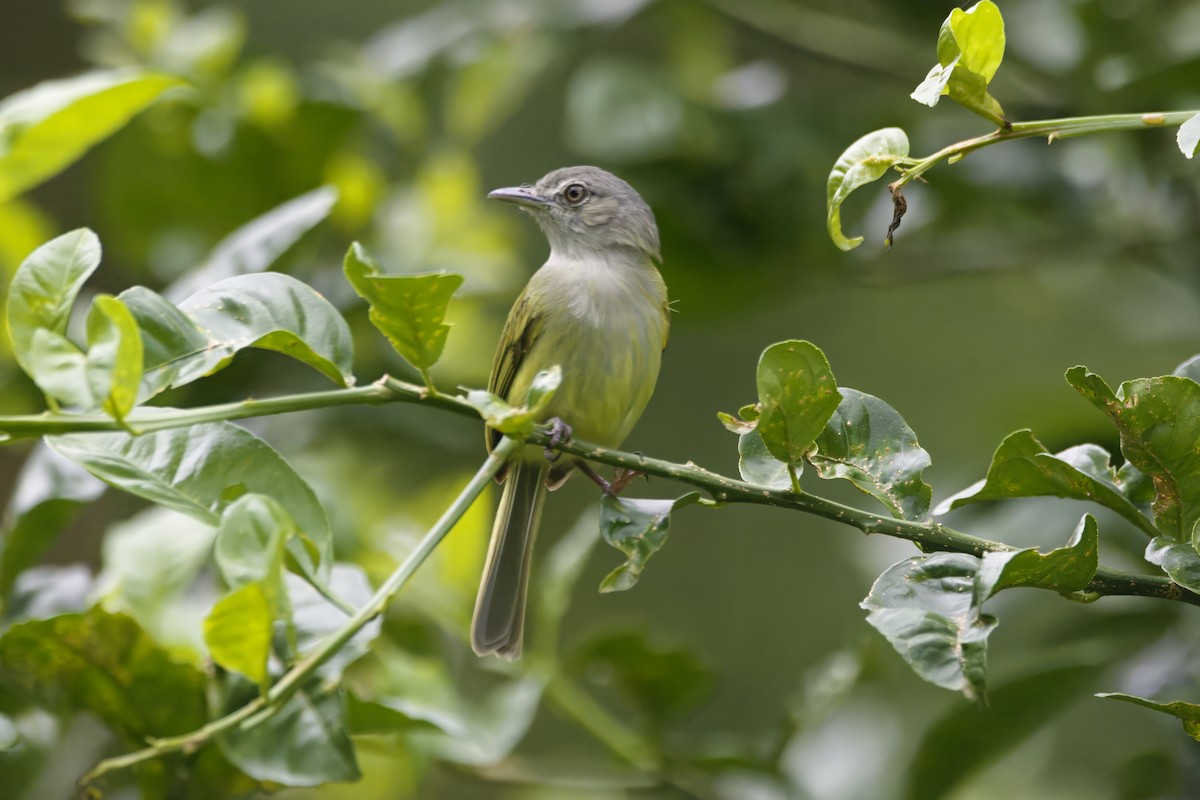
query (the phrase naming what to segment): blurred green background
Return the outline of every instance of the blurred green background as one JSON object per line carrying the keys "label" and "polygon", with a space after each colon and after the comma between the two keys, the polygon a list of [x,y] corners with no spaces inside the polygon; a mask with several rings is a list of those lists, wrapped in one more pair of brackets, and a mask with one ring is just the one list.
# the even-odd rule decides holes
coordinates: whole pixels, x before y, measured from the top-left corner
{"label": "blurred green background", "polygon": [[[736,441],[714,417],[753,399],[757,353],[777,339],[808,338],[826,351],[840,383],[883,397],[903,414],[933,458],[935,501],[980,478],[997,443],[1011,430],[1030,426],[1052,450],[1091,440],[1117,451],[1115,432],[1061,380],[1066,368],[1082,362],[1111,381],[1165,373],[1200,349],[1200,183],[1166,131],[999,145],[935,170],[908,191],[909,210],[891,253],[881,247],[892,204],[881,184],[861,190],[842,212],[847,233],[868,236],[854,253],[839,253],[825,235],[824,181],[839,152],[866,131],[894,125],[907,129],[916,155],[987,130],[986,123],[948,102],[929,110],[907,98],[934,60],[937,28],[953,4],[766,0],[369,0],[214,3],[165,0],[36,0],[0,8],[0,95],[95,66],[144,65],[184,76],[195,90],[158,104],[62,175],[0,209],[0,266],[8,275],[38,242],[84,224],[101,235],[106,259],[88,289],[162,288],[189,271],[229,232],[295,196],[331,184],[340,194],[331,214],[275,266],[313,284],[345,312],[355,328],[359,382],[406,372],[341,277],[340,254],[361,239],[393,273],[447,269],[465,274],[446,358],[434,372],[443,385],[483,386],[504,313],[547,249],[531,221],[483,199],[489,188],[531,181],[557,166],[592,162],[627,178],[655,209],[663,235],[664,275],[678,309],[657,392],[627,448],[735,473]],[[1172,719],[1090,697],[1103,689],[1195,701],[1196,617],[1148,600],[1109,599],[1085,608],[1036,591],[992,601],[1003,624],[992,638],[992,710],[922,683],[866,624],[858,604],[879,572],[913,547],[769,508],[688,508],[674,517],[670,541],[632,592],[601,596],[594,589],[619,556],[596,547],[573,590],[557,647],[598,702],[704,776],[704,791],[653,785],[564,716],[542,706],[512,753],[495,765],[448,766],[408,736],[362,744],[363,784],[284,792],[283,797],[705,797],[841,800],[940,797],[1166,798],[1200,796],[1200,757]],[[1200,108],[1200,2],[1003,0],[1009,51],[991,90],[1013,119]],[[479,424],[421,408],[350,408],[249,422],[313,481],[338,529],[339,556],[382,578],[483,457]],[[491,678],[463,645],[491,512],[479,508],[389,618],[384,643],[354,679],[376,683],[402,651],[422,654],[464,687]],[[82,718],[54,728],[39,759],[11,767],[24,798],[70,797],[72,780],[111,746],[96,725]],[[1026,501],[954,513],[955,527],[1023,546],[1063,544],[1085,507],[1071,502]],[[265,352],[246,352],[221,375],[170,395],[170,404],[191,405],[323,387],[317,374]],[[105,532],[142,507],[111,492],[80,515],[47,560],[102,569]],[[595,491],[579,480],[551,498],[538,560],[594,505]],[[643,681],[656,701],[626,690],[603,648],[659,651],[666,677]],[[1103,561],[1136,568],[1143,540],[1118,519],[1101,515]],[[0,412],[39,411],[39,395],[6,357]],[[203,599],[181,597],[172,646],[185,649]],[[806,476],[808,489],[870,508],[871,498]],[[630,490],[641,496],[673,497],[683,489],[657,480]],[[28,448],[0,452],[7,487]],[[930,775],[958,777],[943,796]]]}

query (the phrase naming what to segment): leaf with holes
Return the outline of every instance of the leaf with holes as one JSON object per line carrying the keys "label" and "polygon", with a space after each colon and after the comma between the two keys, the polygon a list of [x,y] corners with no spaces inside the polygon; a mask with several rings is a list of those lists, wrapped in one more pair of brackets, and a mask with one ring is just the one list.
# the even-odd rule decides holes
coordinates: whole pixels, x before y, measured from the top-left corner
{"label": "leaf with holes", "polygon": [[1200,439],[1200,384],[1186,377],[1170,376],[1137,379],[1123,383],[1114,393],[1103,379],[1080,366],[1072,368],[1066,375],[1068,382],[1082,395],[1110,417],[1120,433],[1121,449],[1125,457],[1155,484],[1155,497],[1152,505],[1157,529],[1174,542],[1189,542],[1200,517],[1200,450],[1195,445]]}
{"label": "leaf with holes", "polygon": [[817,450],[808,456],[820,477],[846,479],[884,504],[894,517],[911,520],[928,519],[932,490],[921,475],[931,462],[928,453],[920,447],[915,434],[896,410],[877,397],[852,389],[840,388],[841,402],[816,440]]}
{"label": "leaf with holes", "polygon": [[774,344],[763,352],[758,363],[756,379],[760,411],[757,429],[770,453],[782,462],[795,466],[799,464],[838,407],[841,400],[830,366],[821,350],[810,342],[792,340]]}

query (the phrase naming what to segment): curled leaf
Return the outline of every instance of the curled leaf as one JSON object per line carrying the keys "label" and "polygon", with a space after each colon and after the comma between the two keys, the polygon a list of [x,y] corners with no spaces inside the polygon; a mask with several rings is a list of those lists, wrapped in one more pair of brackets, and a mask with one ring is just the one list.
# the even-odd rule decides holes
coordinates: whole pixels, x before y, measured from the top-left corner
{"label": "curled leaf", "polygon": [[602,593],[628,590],[636,584],[649,559],[665,544],[670,522],[670,514],[676,509],[697,502],[700,498],[699,493],[690,493],[674,500],[642,499],[624,499],[614,496],[605,496],[602,503],[600,522],[602,536],[606,542],[626,555],[626,562],[606,576],[599,587]]}
{"label": "curled leaf", "polygon": [[842,231],[840,211],[842,205],[853,191],[882,177],[890,168],[906,159],[909,152],[909,144],[906,133],[900,128],[893,127],[876,130],[863,136],[848,147],[835,162],[827,180],[827,229],[830,237],[838,248],[848,252],[863,242],[862,236],[848,239]]}

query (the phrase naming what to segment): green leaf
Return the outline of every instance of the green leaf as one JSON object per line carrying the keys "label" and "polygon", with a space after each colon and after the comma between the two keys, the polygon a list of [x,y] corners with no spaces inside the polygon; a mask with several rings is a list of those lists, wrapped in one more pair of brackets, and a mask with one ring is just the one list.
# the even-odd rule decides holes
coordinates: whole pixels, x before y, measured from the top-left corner
{"label": "green leaf", "polygon": [[105,485],[87,472],[39,443],[22,466],[5,513],[4,534],[0,556],[0,597],[7,596],[17,576],[36,561],[75,516],[80,505],[95,499],[103,493]]}
{"label": "green leaf", "polygon": [[261,687],[267,686],[267,664],[271,649],[273,623],[272,610],[262,583],[253,582],[244,584],[218,600],[204,622],[204,639],[212,660],[223,668],[241,673]]}
{"label": "green leaf", "polygon": [[1183,362],[1174,370],[1172,374],[1180,377],[1184,377],[1200,383],[1200,354]]}
{"label": "green leaf", "polygon": [[879,576],[860,606],[869,612],[867,621],[881,633],[920,677],[936,685],[961,692],[970,699],[982,701],[986,686],[987,638],[997,623],[993,617],[981,614],[974,600],[974,586],[980,563],[974,556],[954,553],[938,553],[933,555],[910,558],[895,564]]}
{"label": "green leaf", "polygon": [[1076,701],[1099,670],[1097,665],[1084,663],[1048,666],[989,690],[987,716],[982,718],[977,708],[957,704],[933,724],[922,737],[911,763],[903,796],[908,800],[938,800],[950,796],[967,779],[1001,758],[1059,716],[1066,706]]}
{"label": "green leaf", "polygon": [[141,376],[142,346],[138,329],[132,314],[119,300],[107,295],[99,295],[94,299],[87,318],[89,349],[85,354],[63,335],[44,328],[35,330],[28,354],[30,376],[47,395],[69,407],[84,409],[100,408],[120,421],[134,408]]}
{"label": "green leaf", "polygon": [[1031,548],[1018,551],[988,552],[982,556],[976,584],[976,602],[981,603],[1003,589],[1024,586],[1042,587],[1066,594],[1084,589],[1094,577],[1098,566],[1098,526],[1092,515],[1084,515],[1065,548],[1055,549],[1044,555]]}
{"label": "green leaf", "polygon": [[278,273],[261,273],[228,278],[199,291],[179,304],[179,309],[188,316],[209,340],[208,365],[204,374],[209,374],[225,365],[239,349],[250,347],[271,350],[285,354],[313,367],[339,385],[352,386],[353,343],[347,323],[332,305],[316,291],[295,278]]}
{"label": "green leaf", "polygon": [[88,433],[46,437],[46,441],[55,451],[82,466],[94,475],[120,489],[177,510],[215,527],[221,523],[221,512],[243,494],[256,493],[272,496],[290,515],[306,538],[314,544],[319,555],[317,566],[299,538],[289,541],[289,552],[307,573],[327,577],[332,560],[332,539],[327,518],[311,488],[272,447],[243,429],[225,421],[132,436],[122,433]]}
{"label": "green leaf", "polygon": [[571,658],[573,671],[580,676],[603,676],[604,683],[615,686],[641,712],[651,719],[660,722],[695,709],[713,689],[713,675],[693,652],[679,647],[665,646],[650,641],[645,633],[623,631],[603,635],[583,645]]}
{"label": "green leaf", "polygon": [[[242,496],[224,509],[214,545],[214,559],[226,583],[235,591],[248,586],[257,586],[265,606],[269,632],[271,620],[283,623],[289,643],[293,639],[292,612],[285,583],[285,555],[289,546],[296,552],[303,552],[303,542],[292,544],[299,532],[293,518],[282,505],[269,496],[251,493]],[[242,671],[247,676],[262,684],[253,674]]]}
{"label": "green leaf", "polygon": [[73,304],[83,284],[100,263],[101,255],[100,241],[89,229],[78,229],[62,235],[41,246],[26,258],[12,279],[6,301],[7,326],[14,356],[25,371],[32,374],[34,365],[30,354],[36,330],[43,329],[60,335],[65,333]]}
{"label": "green leaf", "polygon": [[523,439],[532,433],[561,382],[562,374],[560,367],[556,365],[550,369],[541,371],[534,377],[527,394],[525,406],[513,407],[494,394],[483,390],[471,390],[464,399],[477,410],[490,428],[510,436]]}
{"label": "green leaf", "polygon": [[169,89],[183,85],[178,79],[134,69],[88,72],[72,78],[44,82],[0,101],[0,202],[4,202],[51,177],[80,157],[93,145],[112,134]]}
{"label": "green leaf", "polygon": [[370,320],[389,339],[396,351],[424,375],[441,358],[449,328],[443,321],[450,298],[463,282],[462,276],[448,273],[433,273],[417,275],[385,275],[360,243],[355,242],[344,259],[344,269],[347,279],[358,295],[368,302]]}
{"label": "green leaf", "polygon": [[1178,542],[1164,536],[1153,538],[1148,544],[1145,551],[1146,561],[1159,567],[1176,583],[1194,593],[1200,594],[1200,557],[1194,542]]}
{"label": "green leaf", "polygon": [[1138,379],[1122,383],[1115,395],[1102,378],[1081,367],[1073,367],[1066,375],[1068,382],[1098,408],[1108,414],[1120,432],[1121,449],[1124,456],[1153,481],[1156,495],[1152,505],[1157,528],[1173,541],[1188,541],[1200,517],[1200,451],[1194,444],[1200,440],[1200,385],[1188,378],[1171,376]]}
{"label": "green leaf", "polygon": [[690,493],[673,500],[622,499],[616,496],[606,495],[601,504],[600,526],[603,540],[626,555],[626,562],[611,572],[600,584],[600,591],[604,593],[628,590],[636,584],[649,558],[665,544],[670,524],[670,515],[674,510],[699,501],[699,493]]}
{"label": "green leaf", "polygon": [[1158,534],[1155,528],[1118,485],[1118,474],[1110,462],[1110,454],[1098,445],[1086,444],[1072,447],[1052,455],[1029,429],[1014,432],[1006,437],[995,452],[985,479],[950,497],[940,503],[934,513],[940,515],[970,503],[1019,497],[1050,496],[1092,501],[1111,509],[1151,536]]}
{"label": "green leaf", "polygon": [[1134,704],[1172,716],[1180,720],[1187,735],[1200,742],[1200,704],[1195,704],[1182,701],[1163,703],[1132,695],[1121,693],[1096,693],[1096,697],[1121,701]]}
{"label": "green leaf", "polygon": [[333,186],[324,186],[287,201],[239,228],[217,244],[203,263],[183,275],[162,292],[169,300],[177,302],[230,277],[263,272],[298,241],[307,232],[327,217],[338,199],[338,192]]}
{"label": "green leaf", "polygon": [[145,341],[144,377],[141,392],[143,401],[169,388],[181,386],[224,368],[241,349],[252,347],[280,352],[313,367],[339,385],[352,386],[353,343],[347,323],[328,301],[304,283],[278,272],[233,277],[212,285],[183,301],[177,308],[155,293],[142,287],[133,287],[119,296],[131,309]]}
{"label": "green leaf", "polygon": [[848,388],[840,388],[841,402],[816,440],[817,450],[808,456],[821,478],[845,478],[882,502],[894,517],[911,520],[928,520],[932,491],[921,475],[931,462],[928,453],[920,447],[915,434],[896,410],[877,397]]}
{"label": "green leaf", "polygon": [[103,569],[97,577],[95,593],[106,610],[130,615],[159,643],[169,648],[186,648],[196,652],[203,651],[202,610],[187,601],[194,579],[208,564],[216,531],[210,526],[173,510],[152,505],[129,519],[113,525],[105,533],[102,545]]}
{"label": "green leaf", "polygon": [[913,99],[932,107],[946,94],[963,106],[1002,126],[1006,124],[1002,107],[986,90],[1003,59],[1005,44],[1004,24],[999,8],[990,0],[982,0],[969,10],[953,9],[940,28],[937,47],[938,62],[911,95]]}
{"label": "green leaf", "polygon": [[[787,464],[777,459],[769,452],[760,434],[754,429],[739,436],[738,450],[739,454],[739,472],[743,480],[749,483],[777,490],[792,490],[791,475]],[[799,475],[801,465],[796,465],[795,470]]]}
{"label": "green leaf", "polygon": [[94,608],[82,614],[67,614],[15,625],[0,637],[0,685],[26,696],[39,705],[58,712],[90,712],[127,741],[141,747],[148,737],[179,735],[193,730],[207,722],[203,674],[196,667],[174,662],[131,618]]}
{"label": "green leaf", "polygon": [[120,300],[108,295],[99,295],[94,299],[87,321],[87,329],[89,346],[87,357],[87,379],[92,393],[105,411],[118,420],[122,420],[135,406],[142,374],[143,348],[137,323],[129,309]]}
{"label": "green leaf", "polygon": [[279,710],[232,730],[218,739],[222,751],[231,762],[253,778],[289,786],[312,786],[330,782],[350,782],[360,778],[354,747],[348,735],[343,694],[339,687],[313,682],[298,690]]}
{"label": "green leaf", "polygon": [[763,352],[758,363],[756,379],[760,410],[757,430],[771,454],[781,461],[793,466],[798,465],[836,410],[841,400],[830,366],[821,350],[810,342],[791,340],[772,345]]}
{"label": "green leaf", "polygon": [[846,238],[842,230],[840,213],[842,205],[853,191],[882,177],[891,168],[906,161],[909,151],[909,143],[905,132],[899,128],[892,127],[876,130],[861,137],[847,148],[836,161],[827,179],[827,229],[830,237],[838,248],[847,252],[863,243],[863,237]]}
{"label": "green leaf", "polygon": [[1193,158],[1200,146],[1200,113],[1183,122],[1177,132],[1177,144],[1181,152],[1189,159]]}

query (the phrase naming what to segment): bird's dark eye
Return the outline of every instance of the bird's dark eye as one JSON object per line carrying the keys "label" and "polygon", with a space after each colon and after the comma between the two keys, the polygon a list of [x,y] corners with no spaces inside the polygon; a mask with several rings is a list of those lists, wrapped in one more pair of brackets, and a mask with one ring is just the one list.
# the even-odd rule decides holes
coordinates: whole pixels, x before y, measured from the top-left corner
{"label": "bird's dark eye", "polygon": [[587,198],[588,194],[586,187],[579,183],[573,183],[566,187],[563,193],[564,200],[573,205],[577,205],[583,202]]}

